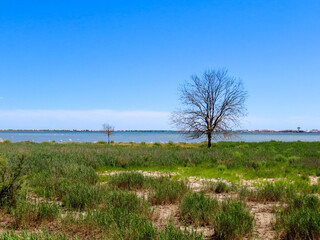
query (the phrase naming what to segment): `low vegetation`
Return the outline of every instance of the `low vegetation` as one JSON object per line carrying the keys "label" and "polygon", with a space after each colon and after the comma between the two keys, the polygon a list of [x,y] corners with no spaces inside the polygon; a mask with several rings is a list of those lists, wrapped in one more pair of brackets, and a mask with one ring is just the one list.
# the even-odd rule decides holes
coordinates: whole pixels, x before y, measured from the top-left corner
{"label": "low vegetation", "polygon": [[285,239],[320,239],[320,201],[318,197],[310,195],[298,195],[288,200],[288,205],[284,209],[280,209],[277,213],[276,225],[275,226],[280,236]]}
{"label": "low vegetation", "polygon": [[205,196],[203,192],[199,193],[194,193],[186,195],[180,205],[181,218],[184,222],[201,226],[209,225],[213,225],[214,220],[214,216],[218,210],[219,209],[219,205],[218,200],[207,196]]}
{"label": "low vegetation", "polygon": [[253,216],[250,214],[249,209],[244,202],[235,201],[230,199],[219,201],[217,199],[206,196],[202,193],[194,193],[186,196],[185,197],[180,205],[180,209],[182,218],[185,222],[202,226],[209,225],[213,227],[215,232],[214,238],[219,239],[239,239],[245,236],[245,235],[250,236],[253,231]]}
{"label": "low vegetation", "polygon": [[[246,143],[220,142],[207,149],[205,144],[170,143],[166,144],[128,143],[119,144],[85,143],[34,143],[30,142],[12,143],[6,141],[0,144],[0,212],[2,220],[0,239],[202,239],[206,238],[223,239],[234,239],[254,237],[255,222],[248,206],[256,203],[277,204],[274,226],[279,237],[287,239],[318,239],[320,230],[319,215],[319,200],[316,196],[320,193],[319,179],[320,173],[320,142],[306,143],[301,142],[287,143],[278,142]],[[168,205],[177,211],[173,216],[168,215],[166,222],[156,222],[155,216],[157,209],[166,209]],[[221,179],[217,181],[204,181],[203,185],[199,184],[201,192],[194,192],[189,176]],[[194,229],[203,227],[215,230],[208,236]],[[154,175],[144,175],[142,171],[159,171]],[[267,178],[273,178],[270,183]],[[137,172],[131,170],[143,170]]]}

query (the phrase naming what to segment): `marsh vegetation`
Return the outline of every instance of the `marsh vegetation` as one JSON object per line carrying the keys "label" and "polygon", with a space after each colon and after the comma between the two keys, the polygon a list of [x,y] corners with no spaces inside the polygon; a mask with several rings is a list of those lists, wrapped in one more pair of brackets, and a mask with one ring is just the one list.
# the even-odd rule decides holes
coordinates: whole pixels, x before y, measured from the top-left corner
{"label": "marsh vegetation", "polygon": [[221,142],[213,144],[209,150],[206,143],[200,144],[169,143],[143,144],[130,143],[108,144],[104,142],[94,143],[34,143],[30,142],[12,143],[8,142],[0,143],[0,189],[10,189],[1,195],[0,226],[1,230],[0,239],[239,239],[243,238],[262,239],[319,239],[320,235],[320,181],[320,142],[307,143],[299,142],[288,143],[271,141],[260,143],[243,143]]}

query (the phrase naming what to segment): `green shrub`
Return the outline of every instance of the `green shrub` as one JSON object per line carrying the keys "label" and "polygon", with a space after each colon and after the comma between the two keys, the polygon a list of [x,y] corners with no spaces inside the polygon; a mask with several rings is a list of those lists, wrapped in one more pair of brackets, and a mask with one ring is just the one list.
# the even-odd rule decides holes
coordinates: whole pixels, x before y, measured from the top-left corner
{"label": "green shrub", "polygon": [[21,154],[16,157],[18,158],[11,159],[10,163],[7,158],[3,156],[0,156],[0,207],[4,206],[5,205],[9,205],[9,206],[14,204],[16,200],[16,196],[17,192],[20,188],[22,183],[23,183],[23,179],[22,178],[25,173],[26,156]]}
{"label": "green shrub", "polygon": [[229,192],[230,191],[230,187],[225,183],[220,181],[218,181],[216,185],[215,191],[216,193],[220,193]]}
{"label": "green shrub", "polygon": [[161,147],[162,146],[161,143],[157,142],[155,142],[155,144],[154,142],[152,146],[155,147]]}
{"label": "green shrub", "polygon": [[288,159],[284,156],[280,154],[279,154],[275,156],[274,160],[278,162],[286,162]]}
{"label": "green shrub", "polygon": [[218,193],[226,193],[232,190],[232,187],[227,185],[225,182],[220,181],[216,182],[211,181],[207,181],[205,182],[204,183],[205,191],[208,191]]}
{"label": "green shrub", "polygon": [[223,171],[227,170],[227,167],[224,165],[218,165],[217,168],[218,170],[223,172]]}

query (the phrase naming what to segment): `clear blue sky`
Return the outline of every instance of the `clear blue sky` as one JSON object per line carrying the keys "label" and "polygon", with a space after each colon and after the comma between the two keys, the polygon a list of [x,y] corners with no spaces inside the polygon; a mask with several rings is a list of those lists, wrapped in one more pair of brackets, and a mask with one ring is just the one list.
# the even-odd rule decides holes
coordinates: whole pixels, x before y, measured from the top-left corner
{"label": "clear blue sky", "polygon": [[179,86],[193,74],[209,69],[228,68],[231,75],[242,79],[249,94],[247,103],[248,115],[243,121],[241,128],[252,129],[294,129],[299,125],[304,129],[320,128],[320,1],[271,0],[261,1],[257,0],[177,1],[126,1],[118,0],[110,1],[82,0],[10,1],[0,0],[0,129],[21,128],[100,129],[103,122],[109,122],[115,125],[117,129],[167,129],[172,128],[168,123],[168,114],[179,107],[177,90]]}

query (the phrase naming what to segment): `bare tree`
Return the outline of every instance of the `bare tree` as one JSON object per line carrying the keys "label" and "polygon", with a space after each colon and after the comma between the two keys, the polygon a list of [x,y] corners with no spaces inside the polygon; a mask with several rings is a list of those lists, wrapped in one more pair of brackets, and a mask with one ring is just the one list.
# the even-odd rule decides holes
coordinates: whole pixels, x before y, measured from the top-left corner
{"label": "bare tree", "polygon": [[180,90],[180,99],[184,108],[172,114],[172,123],[174,124],[180,129],[190,133],[190,136],[194,139],[199,138],[204,135],[207,135],[208,144],[208,148],[210,148],[212,139],[215,134],[227,134],[235,126],[239,123],[239,119],[246,114],[245,101],[247,97],[246,91],[244,90],[242,82],[233,77],[228,76],[227,70],[212,70],[206,71],[199,77],[197,75],[193,75],[190,80],[185,83]]}
{"label": "bare tree", "polygon": [[114,126],[112,126],[108,124],[103,124],[103,130],[107,133],[108,137],[108,144],[110,144],[110,137],[113,133],[115,129]]}

